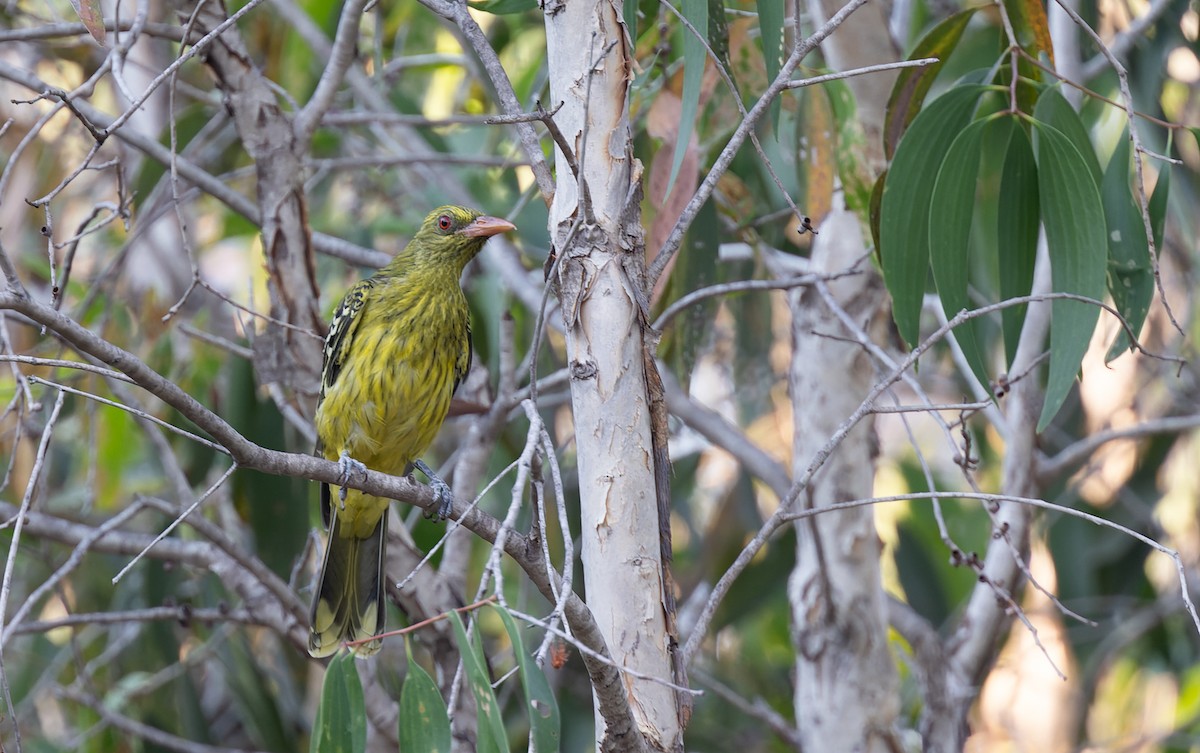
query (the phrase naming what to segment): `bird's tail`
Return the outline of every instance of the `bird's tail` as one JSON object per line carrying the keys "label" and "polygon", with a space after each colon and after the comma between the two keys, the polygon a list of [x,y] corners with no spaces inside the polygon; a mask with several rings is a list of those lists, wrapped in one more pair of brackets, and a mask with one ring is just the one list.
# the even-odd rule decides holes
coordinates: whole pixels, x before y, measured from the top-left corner
{"label": "bird's tail", "polygon": [[[371,534],[365,539],[342,535],[337,513],[330,516],[329,537],[324,560],[310,614],[309,654],[315,657],[324,657],[336,652],[343,642],[370,638],[382,632],[384,625],[384,573],[386,532],[388,515],[386,509]],[[358,657],[370,656],[380,650],[381,640],[374,640],[351,648]]]}

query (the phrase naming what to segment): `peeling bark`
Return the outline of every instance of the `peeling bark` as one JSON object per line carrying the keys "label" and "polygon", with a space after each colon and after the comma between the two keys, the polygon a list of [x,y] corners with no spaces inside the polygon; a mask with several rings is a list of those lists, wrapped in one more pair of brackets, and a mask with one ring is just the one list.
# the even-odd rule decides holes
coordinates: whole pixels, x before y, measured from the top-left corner
{"label": "peeling bark", "polygon": [[[639,314],[644,248],[639,209],[641,166],[633,156],[627,109],[631,54],[619,7],[605,0],[563,3],[550,1],[544,5],[552,99],[564,105],[554,117],[579,167],[578,176],[572,174],[566,154],[556,149],[557,183],[549,223],[558,258],[556,279],[565,326],[580,479],[582,558],[588,605],[617,665],[669,681],[672,677],[666,616],[649,408],[643,358],[643,323]],[[650,748],[666,751],[682,750],[682,733],[674,691],[661,684],[623,674],[618,687],[594,685],[599,750],[627,749],[630,734],[642,737]],[[635,730],[604,711],[619,699],[608,694],[627,695]]]}

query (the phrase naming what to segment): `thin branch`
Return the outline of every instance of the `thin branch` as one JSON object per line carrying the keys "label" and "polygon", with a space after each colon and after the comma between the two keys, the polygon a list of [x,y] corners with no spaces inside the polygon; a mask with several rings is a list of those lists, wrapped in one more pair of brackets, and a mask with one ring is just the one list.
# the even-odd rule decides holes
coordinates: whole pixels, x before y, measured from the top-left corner
{"label": "thin branch", "polygon": [[846,71],[820,75],[810,78],[789,81],[783,88],[791,90],[848,78],[880,72],[913,67],[923,67],[941,62],[939,58],[930,57],[913,60],[898,61],[889,63],[867,66]]}
{"label": "thin branch", "polygon": [[193,623],[213,624],[220,623],[232,623],[273,627],[269,623],[257,618],[245,609],[231,609],[224,607],[193,607],[187,604],[173,605],[112,612],[78,613],[55,619],[16,624],[7,631],[8,635],[23,635],[45,633],[56,630],[94,625],[124,625],[132,623],[170,621],[186,625]]}
{"label": "thin branch", "polygon": [[228,479],[238,467],[235,462],[223,473],[219,479],[215,482],[190,505],[183,511],[141,551],[132,558],[111,580],[114,585],[156,545],[164,539]]}
{"label": "thin branch", "polygon": [[253,753],[245,749],[230,748],[193,742],[142,723],[115,712],[105,703],[83,692],[70,688],[63,688],[60,692],[64,697],[88,707],[108,724],[126,734],[179,753]]}
{"label": "thin branch", "polygon": [[671,320],[685,309],[706,299],[749,291],[774,290],[789,290],[799,287],[805,287],[821,281],[826,282],[848,276],[863,274],[855,264],[852,268],[839,272],[827,274],[809,274],[780,279],[748,280],[716,284],[695,290],[676,300],[661,313],[653,324],[653,329],[661,332]]}
{"label": "thin branch", "polygon": [[768,486],[778,499],[783,499],[791,486],[791,478],[785,467],[752,442],[742,431],[716,412],[694,401],[684,393],[672,374],[666,369],[660,369],[664,385],[667,405],[670,412],[714,444],[736,458],[747,471]]}
{"label": "thin branch", "polygon": [[14,720],[15,745],[19,753],[21,746],[19,725],[15,721],[17,719],[16,708],[13,704],[7,670],[4,663],[2,649],[5,639],[4,627],[14,571],[14,565],[26,519],[42,474],[51,436],[64,402],[64,393],[59,391],[51,412],[46,422],[17,516],[5,565],[2,586],[0,586],[0,681],[9,715]]}
{"label": "thin branch", "polygon": [[1051,458],[1043,458],[1038,461],[1035,474],[1040,484],[1051,483],[1062,475],[1089,458],[1101,447],[1110,442],[1121,439],[1133,439],[1158,434],[1172,434],[1186,432],[1200,427],[1200,414],[1156,419],[1120,429],[1109,429],[1091,434],[1070,445]]}
{"label": "thin branch", "polygon": [[1171,7],[1175,0],[1153,0],[1145,12],[1139,16],[1124,30],[1116,35],[1109,45],[1100,44],[1101,52],[1082,65],[1081,74],[1083,80],[1087,81],[1096,77],[1109,61],[1110,57],[1120,57],[1130,50],[1138,39]]}
{"label": "thin branch", "polygon": [[714,693],[732,705],[744,714],[765,724],[789,746],[794,750],[803,750],[803,742],[794,724],[777,712],[760,697],[751,702],[743,697],[710,674],[701,670],[692,669],[692,673],[702,683],[712,689]]}
{"label": "thin branch", "polygon": [[652,289],[681,244],[684,236],[702,206],[709,199],[719,180],[728,170],[734,158],[761,118],[768,110],[775,97],[787,87],[792,73],[804,58],[835,30],[856,10],[868,0],[851,0],[815,33],[797,45],[782,66],[778,75],[742,120],[678,219],[648,268],[646,275],[647,287]]}
{"label": "thin branch", "polygon": [[293,130],[299,143],[308,144],[322,119],[331,106],[348,69],[356,57],[361,17],[367,0],[348,0],[342,8],[334,38],[320,78],[310,100],[294,118]]}
{"label": "thin branch", "polygon": [[[29,376],[29,381],[83,397],[124,411],[205,446],[217,452],[228,455],[229,451],[224,447],[217,443],[171,424],[136,408],[81,390],[35,376]],[[123,381],[132,381],[127,378]]]}
{"label": "thin branch", "polygon": [[849,509],[888,502],[943,499],[975,500],[991,504],[1009,502],[1052,511],[1084,520],[1093,524],[1120,532],[1171,558],[1175,564],[1183,602],[1197,632],[1200,637],[1200,616],[1191,598],[1186,576],[1186,569],[1182,557],[1177,550],[1170,548],[1143,534],[1128,527],[1085,511],[1046,501],[1041,499],[1000,494],[952,491],[942,492],[933,491],[875,497],[831,504],[825,507],[807,509],[785,514],[781,516],[786,523],[837,510]]}

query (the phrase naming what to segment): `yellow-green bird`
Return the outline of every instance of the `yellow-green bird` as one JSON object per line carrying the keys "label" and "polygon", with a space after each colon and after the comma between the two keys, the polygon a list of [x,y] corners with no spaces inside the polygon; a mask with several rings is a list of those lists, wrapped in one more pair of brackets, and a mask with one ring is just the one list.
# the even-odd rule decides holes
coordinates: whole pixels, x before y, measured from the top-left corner
{"label": "yellow-green bird", "polygon": [[[516,229],[510,222],[459,206],[443,206],[430,213],[408,245],[387,266],[349,290],[335,313],[325,342],[321,390],[316,414],[317,454],[342,464],[342,483],[364,467],[395,475],[408,473],[415,466],[428,476],[439,501],[438,515],[448,517],[453,501],[449,487],[420,460],[445,419],[455,389],[468,372],[471,361],[470,312],[460,284],[461,272],[491,236]],[[388,500],[341,487],[335,500],[328,484],[321,484],[321,510],[330,536],[312,607],[309,652],[318,657],[333,654],[343,642],[368,639],[381,633],[384,625],[384,571]],[[380,640],[356,646],[358,656],[378,652]]]}

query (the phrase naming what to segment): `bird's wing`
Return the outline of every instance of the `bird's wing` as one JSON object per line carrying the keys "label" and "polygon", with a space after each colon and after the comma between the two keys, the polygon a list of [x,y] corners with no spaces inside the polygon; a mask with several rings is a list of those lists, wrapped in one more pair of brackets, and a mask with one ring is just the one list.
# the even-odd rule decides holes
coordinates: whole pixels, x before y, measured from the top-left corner
{"label": "bird's wing", "polygon": [[336,382],[347,355],[351,352],[354,335],[362,319],[361,315],[366,305],[374,285],[372,278],[358,283],[348,291],[334,314],[325,342],[323,357],[322,378],[320,396],[321,400],[329,388]]}
{"label": "bird's wing", "polygon": [[457,356],[454,369],[454,380],[451,392],[451,395],[455,394],[459,386],[469,373],[471,368],[473,353],[473,339],[468,317],[465,342],[465,347]]}

